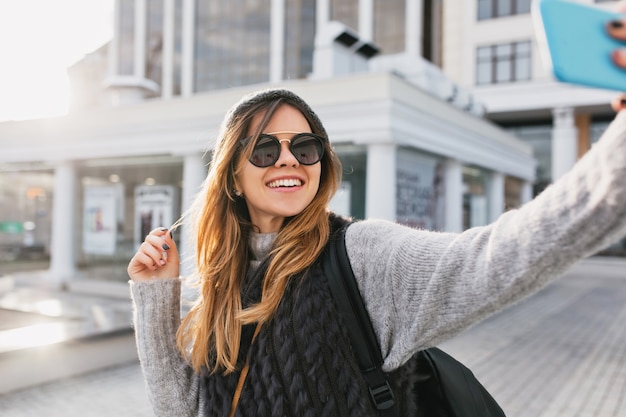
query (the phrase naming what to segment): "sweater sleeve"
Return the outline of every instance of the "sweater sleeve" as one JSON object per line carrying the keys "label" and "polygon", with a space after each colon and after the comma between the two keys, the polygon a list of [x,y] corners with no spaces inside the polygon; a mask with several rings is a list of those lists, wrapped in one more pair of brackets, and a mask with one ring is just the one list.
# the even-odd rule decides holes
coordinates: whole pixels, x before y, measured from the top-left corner
{"label": "sweater sleeve", "polygon": [[134,304],[134,323],[138,353],[146,383],[149,398],[156,416],[177,416],[194,417],[199,415],[200,400],[199,396],[201,380],[180,354],[176,346],[176,333],[180,324],[180,304],[181,284],[179,279],[154,280],[143,282],[130,282],[132,299]]}
{"label": "sweater sleeve", "polygon": [[439,344],[491,314],[537,291],[580,259],[593,254],[626,235],[626,112],[621,112],[597,144],[568,173],[530,202],[518,209],[507,212],[491,225],[469,229],[462,233],[442,233],[413,229],[387,221],[367,220],[350,225],[346,233],[346,245],[351,264],[380,343],[384,359],[383,369],[388,372],[398,367],[418,350]]}

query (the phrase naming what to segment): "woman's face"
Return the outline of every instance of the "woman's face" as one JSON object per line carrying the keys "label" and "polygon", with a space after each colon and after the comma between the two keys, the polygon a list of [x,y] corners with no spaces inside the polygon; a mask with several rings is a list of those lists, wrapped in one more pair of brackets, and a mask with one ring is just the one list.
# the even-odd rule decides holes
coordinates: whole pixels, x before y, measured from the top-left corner
{"label": "woman's face", "polygon": [[[257,167],[249,161],[243,161],[243,169],[237,178],[237,184],[246,201],[252,223],[259,228],[262,233],[276,232],[280,229],[285,218],[299,214],[312,202],[316,195],[320,184],[321,168],[321,161],[311,165],[302,165],[289,150],[289,141],[296,133],[311,133],[311,129],[305,117],[294,107],[287,105],[282,105],[275,112],[270,121],[262,133],[272,134],[281,141],[280,145],[281,149],[279,158],[273,165],[263,168]],[[264,113],[259,113],[253,118],[246,136],[252,136],[262,119]]]}

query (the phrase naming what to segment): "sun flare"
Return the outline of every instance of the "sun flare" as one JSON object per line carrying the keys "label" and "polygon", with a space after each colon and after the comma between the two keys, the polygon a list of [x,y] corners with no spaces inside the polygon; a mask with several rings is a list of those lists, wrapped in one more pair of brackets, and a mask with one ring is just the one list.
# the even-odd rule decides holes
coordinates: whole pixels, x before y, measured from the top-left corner
{"label": "sun flare", "polygon": [[67,114],[69,99],[69,83],[66,73],[66,68],[88,53],[105,43],[112,35],[112,18],[113,0],[21,0],[19,1],[0,1],[0,55],[2,62],[0,69],[0,121],[59,116]]}

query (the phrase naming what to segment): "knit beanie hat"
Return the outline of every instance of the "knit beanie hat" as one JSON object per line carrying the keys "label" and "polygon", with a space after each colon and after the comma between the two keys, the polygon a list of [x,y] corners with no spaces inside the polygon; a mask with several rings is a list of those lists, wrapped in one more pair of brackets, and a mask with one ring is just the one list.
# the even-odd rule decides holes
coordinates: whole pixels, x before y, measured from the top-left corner
{"label": "knit beanie hat", "polygon": [[224,120],[223,129],[227,130],[234,125],[235,121],[244,113],[251,108],[260,105],[278,100],[286,104],[290,104],[299,110],[307,119],[311,125],[312,129],[325,137],[328,137],[325,129],[320,119],[307,103],[300,97],[291,91],[286,89],[273,88],[275,89],[266,89],[254,92],[246,95],[227,112]]}

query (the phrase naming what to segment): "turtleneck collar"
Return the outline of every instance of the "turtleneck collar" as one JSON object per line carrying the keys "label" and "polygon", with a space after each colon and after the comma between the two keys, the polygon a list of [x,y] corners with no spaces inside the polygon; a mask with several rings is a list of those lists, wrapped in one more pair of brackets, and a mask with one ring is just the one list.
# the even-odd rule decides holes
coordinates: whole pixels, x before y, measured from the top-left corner
{"label": "turtleneck collar", "polygon": [[274,241],[277,235],[277,232],[269,233],[261,233],[251,232],[250,237],[249,246],[252,254],[250,268],[256,270],[263,260],[267,257],[269,253],[272,248]]}

